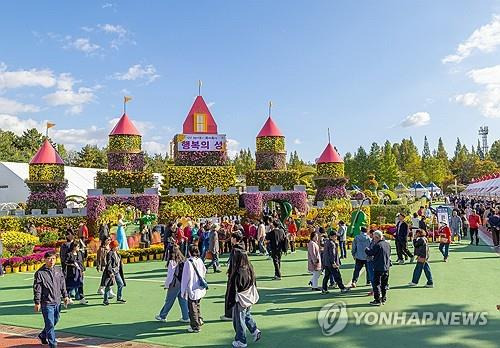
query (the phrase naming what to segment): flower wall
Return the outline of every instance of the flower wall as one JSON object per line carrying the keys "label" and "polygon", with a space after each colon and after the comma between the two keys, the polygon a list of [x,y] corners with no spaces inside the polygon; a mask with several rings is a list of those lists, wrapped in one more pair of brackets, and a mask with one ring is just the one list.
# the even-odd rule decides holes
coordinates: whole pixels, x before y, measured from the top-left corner
{"label": "flower wall", "polygon": [[176,166],[223,166],[228,163],[228,159],[227,152],[223,151],[179,151],[175,150],[174,155],[174,162]]}
{"label": "flower wall", "polygon": [[256,168],[259,170],[286,170],[286,152],[279,153],[277,152],[256,152]]}
{"label": "flower wall", "polygon": [[348,196],[347,192],[344,186],[327,186],[329,187],[318,188],[317,191],[315,198],[315,202],[319,201],[323,201],[340,198],[347,198]]}
{"label": "flower wall", "polygon": [[261,191],[268,191],[270,188],[270,186],[278,185],[282,185],[284,190],[292,190],[294,186],[299,183],[299,176],[298,171],[294,170],[255,170],[247,173],[246,178],[246,182],[247,186],[258,186]]}
{"label": "flower wall", "polygon": [[115,193],[116,188],[130,188],[132,193],[143,193],[145,188],[153,187],[154,179],[152,172],[148,170],[143,172],[115,170],[110,170],[107,172],[97,172],[96,181],[96,186],[98,189],[102,189],[105,194]]}
{"label": "flower wall", "polygon": [[109,135],[109,144],[108,146],[109,152],[140,152],[142,146],[141,135]]}
{"label": "flower wall", "polygon": [[259,137],[257,138],[256,139],[256,152],[285,152],[285,137]]}
{"label": "flower wall", "polygon": [[267,202],[275,200],[282,201],[288,201],[293,207],[298,209],[302,214],[307,212],[307,192],[291,191],[289,192],[261,192],[243,193],[243,202],[247,212],[248,216],[259,216],[263,213],[264,206]]}
{"label": "flower wall", "polygon": [[141,152],[137,153],[122,153],[108,152],[107,156],[108,158],[108,169],[116,171],[141,171],[144,169],[145,165],[144,153]]}
{"label": "flower wall", "polygon": [[64,165],[56,164],[33,164],[29,166],[29,181],[40,182],[47,182],[64,181]]}
{"label": "flower wall", "polygon": [[60,231],[65,231],[68,225],[72,227],[73,229],[77,229],[80,223],[86,221],[86,216],[54,216],[48,217],[26,216],[22,217],[10,216],[4,216],[0,218],[0,230],[22,231],[28,223],[33,223],[37,227],[43,226],[48,227],[56,228]]}
{"label": "flower wall", "polygon": [[162,187],[163,191],[162,194],[168,194],[169,188],[177,188],[179,192],[186,188],[193,188],[193,190],[197,190],[201,187],[206,187],[208,191],[213,191],[215,187],[219,187],[226,192],[231,187],[235,186],[236,182],[236,171],[234,166],[169,166],[164,174],[164,179]]}
{"label": "flower wall", "polygon": [[[195,218],[206,218],[216,216],[237,215],[239,211],[239,203],[238,194],[223,194],[219,195],[211,194],[194,194],[190,195],[186,195],[166,196],[162,197],[162,205],[160,209],[160,221],[167,222],[179,217],[178,212],[172,209],[172,202],[184,202],[191,208],[192,214],[191,216]],[[187,209],[185,205],[183,208]]]}
{"label": "flower wall", "polygon": [[320,163],[318,164],[317,165],[317,172],[318,176],[325,176],[333,178],[339,178],[344,176],[344,163]]}

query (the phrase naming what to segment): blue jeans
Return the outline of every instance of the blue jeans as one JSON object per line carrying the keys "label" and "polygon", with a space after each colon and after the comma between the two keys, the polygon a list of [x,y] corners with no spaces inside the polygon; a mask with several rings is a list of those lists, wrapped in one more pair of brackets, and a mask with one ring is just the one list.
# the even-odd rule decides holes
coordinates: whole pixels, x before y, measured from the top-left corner
{"label": "blue jeans", "polygon": [[233,321],[233,326],[236,333],[235,337],[235,341],[238,341],[242,343],[247,343],[246,336],[246,331],[247,327],[252,335],[257,329],[256,323],[252,317],[250,311],[250,307],[246,308],[241,307],[240,303],[236,303],[233,307],[233,311],[232,315]]}
{"label": "blue jeans", "polygon": [[421,262],[417,262],[413,273],[412,283],[417,284],[418,284],[422,271],[423,270],[427,279],[427,284],[432,286],[433,282],[433,281],[430,267],[428,263],[428,262],[423,263]]}
{"label": "blue jeans", "polygon": [[59,320],[60,314],[61,305],[60,304],[56,305],[42,305],[41,309],[44,320],[45,325],[43,331],[39,334],[40,337],[48,340],[50,347],[56,347],[57,344],[56,339],[55,331],[55,327]]}
{"label": "blue jeans", "polygon": [[341,258],[346,258],[347,253],[346,248],[346,241],[339,241],[340,257]]}
{"label": "blue jeans", "polygon": [[180,293],[181,291],[180,282],[178,286],[168,288],[166,296],[165,303],[161,310],[159,315],[162,319],[166,319],[168,314],[174,303],[177,297],[181,311],[183,320],[189,320],[189,316],[187,300],[181,297]]}
{"label": "blue jeans", "polygon": [[373,284],[374,276],[374,265],[373,261],[367,261],[366,268],[367,272],[367,276],[370,283]]}
{"label": "blue jeans", "polygon": [[449,244],[447,243],[440,243],[439,248],[440,251],[445,259],[447,259],[449,254]]}
{"label": "blue jeans", "polygon": [[220,265],[219,267],[218,253],[212,253],[212,259],[210,263],[206,266],[207,268],[207,269],[212,266],[213,266],[214,271],[218,269],[219,269]]}
{"label": "blue jeans", "polygon": [[[117,287],[117,300],[123,299],[122,298],[122,292],[124,285],[124,283],[119,273],[115,273],[114,276],[115,276],[115,280]],[[109,295],[111,287],[110,286],[106,286],[105,288],[104,297],[104,302],[108,302]]]}

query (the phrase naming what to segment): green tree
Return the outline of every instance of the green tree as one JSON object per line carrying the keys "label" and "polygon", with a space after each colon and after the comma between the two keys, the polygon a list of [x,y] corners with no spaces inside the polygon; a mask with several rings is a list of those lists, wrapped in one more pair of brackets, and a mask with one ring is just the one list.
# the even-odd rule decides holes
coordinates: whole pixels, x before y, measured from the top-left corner
{"label": "green tree", "polygon": [[150,169],[155,173],[164,173],[169,165],[174,163],[173,162],[169,160],[169,158],[167,154],[163,155],[157,153],[152,156],[151,156],[147,154],[145,156],[146,167]]}
{"label": "green tree", "polygon": [[489,158],[494,161],[497,165],[499,168],[500,166],[500,140],[497,140],[492,143],[489,153]]}
{"label": "green tree", "polygon": [[484,155],[483,150],[481,146],[480,140],[478,138],[477,145],[477,153],[480,158],[480,159],[484,160],[485,158],[485,153]]}
{"label": "green tree", "polygon": [[95,168],[107,168],[107,155],[106,148],[100,149],[95,145],[85,145],[77,154],[75,161],[75,165],[78,167]]}
{"label": "green tree", "polygon": [[381,167],[379,177],[381,182],[385,182],[390,188],[394,188],[397,184],[400,176],[399,169],[396,158],[392,150],[391,142],[386,141],[382,150],[382,154]]}
{"label": "green tree", "polygon": [[422,157],[423,160],[427,159],[431,157],[431,154],[429,145],[427,137],[425,135],[424,140],[424,144],[423,148]]}
{"label": "green tree", "polygon": [[369,155],[368,156],[368,164],[367,162],[368,170],[369,172],[374,174],[378,176],[378,173],[380,173],[382,164],[382,154],[380,146],[376,143],[374,142],[371,146]]}
{"label": "green tree", "polygon": [[244,175],[255,168],[255,159],[253,158],[251,150],[248,148],[247,150],[243,149],[241,149],[232,162],[236,169],[236,174],[239,175]]}

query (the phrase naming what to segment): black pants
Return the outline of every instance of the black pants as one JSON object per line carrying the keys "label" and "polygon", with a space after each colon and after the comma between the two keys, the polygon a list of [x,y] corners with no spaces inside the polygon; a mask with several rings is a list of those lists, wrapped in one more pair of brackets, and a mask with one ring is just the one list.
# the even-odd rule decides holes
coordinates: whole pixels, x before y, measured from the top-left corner
{"label": "black pants", "polygon": [[281,252],[279,251],[274,251],[273,249],[272,254],[272,258],[275,270],[275,276],[281,278],[281,273],[280,269],[281,263]]}
{"label": "black pants", "polygon": [[380,271],[375,271],[374,274],[373,288],[374,296],[375,301],[385,301],[386,299],[386,295],[387,287],[389,279],[389,271],[382,272]]}
{"label": "black pants", "polygon": [[474,234],[476,237],[476,245],[480,244],[479,243],[478,228],[470,228],[470,232],[471,244],[475,243],[474,242]]}
{"label": "black pants", "polygon": [[200,306],[200,300],[194,300],[188,299],[188,308],[189,312],[190,324],[191,328],[195,330],[199,330],[201,325],[201,320],[200,322],[201,317]]}
{"label": "black pants", "polygon": [[361,269],[364,267],[365,267],[366,279],[366,283],[369,283],[369,278],[367,266],[367,261],[365,260],[355,259],[355,265],[353,274],[352,283],[357,283]]}
{"label": "black pants", "polygon": [[294,240],[290,240],[290,250],[291,252],[295,252],[296,248],[295,247],[295,242]]}
{"label": "black pants", "polygon": [[338,286],[341,290],[345,288],[344,284],[343,283],[341,274],[339,268],[334,268],[331,266],[327,267],[325,267],[325,271],[323,280],[322,284],[322,288],[325,292],[327,289],[328,283],[331,277],[332,274],[334,278],[334,279]]}
{"label": "black pants", "polygon": [[492,234],[492,238],[494,246],[499,246],[500,242],[500,228],[496,228],[494,226],[491,230]]}
{"label": "black pants", "polygon": [[413,254],[408,250],[407,245],[407,241],[396,240],[396,248],[398,259],[399,260],[403,260],[403,256],[405,260],[409,257],[412,258],[413,256]]}

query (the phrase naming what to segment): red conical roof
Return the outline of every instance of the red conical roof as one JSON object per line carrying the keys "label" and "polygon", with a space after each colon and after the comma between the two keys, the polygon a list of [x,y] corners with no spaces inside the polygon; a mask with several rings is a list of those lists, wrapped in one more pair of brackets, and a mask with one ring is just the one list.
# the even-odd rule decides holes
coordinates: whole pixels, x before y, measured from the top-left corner
{"label": "red conical roof", "polygon": [[271,117],[270,115],[262,128],[257,136],[257,138],[262,137],[282,137],[283,135]]}
{"label": "red conical roof", "polygon": [[317,164],[326,163],[343,163],[343,160],[333,146],[329,143],[321,155],[317,162]]}
{"label": "red conical roof", "polygon": [[124,113],[120,119],[111,132],[110,135],[140,135],[139,131],[137,129],[132,122],[128,116]]}
{"label": "red conical roof", "polygon": [[[202,96],[198,95],[195,100],[184,122],[183,127],[183,134],[217,134],[217,125],[209,109]],[[196,122],[195,115],[204,115],[205,126],[203,131],[196,129]]]}
{"label": "red conical roof", "polygon": [[35,155],[31,160],[29,164],[58,164],[65,165],[62,159],[49,141],[46,139],[38,151]]}

